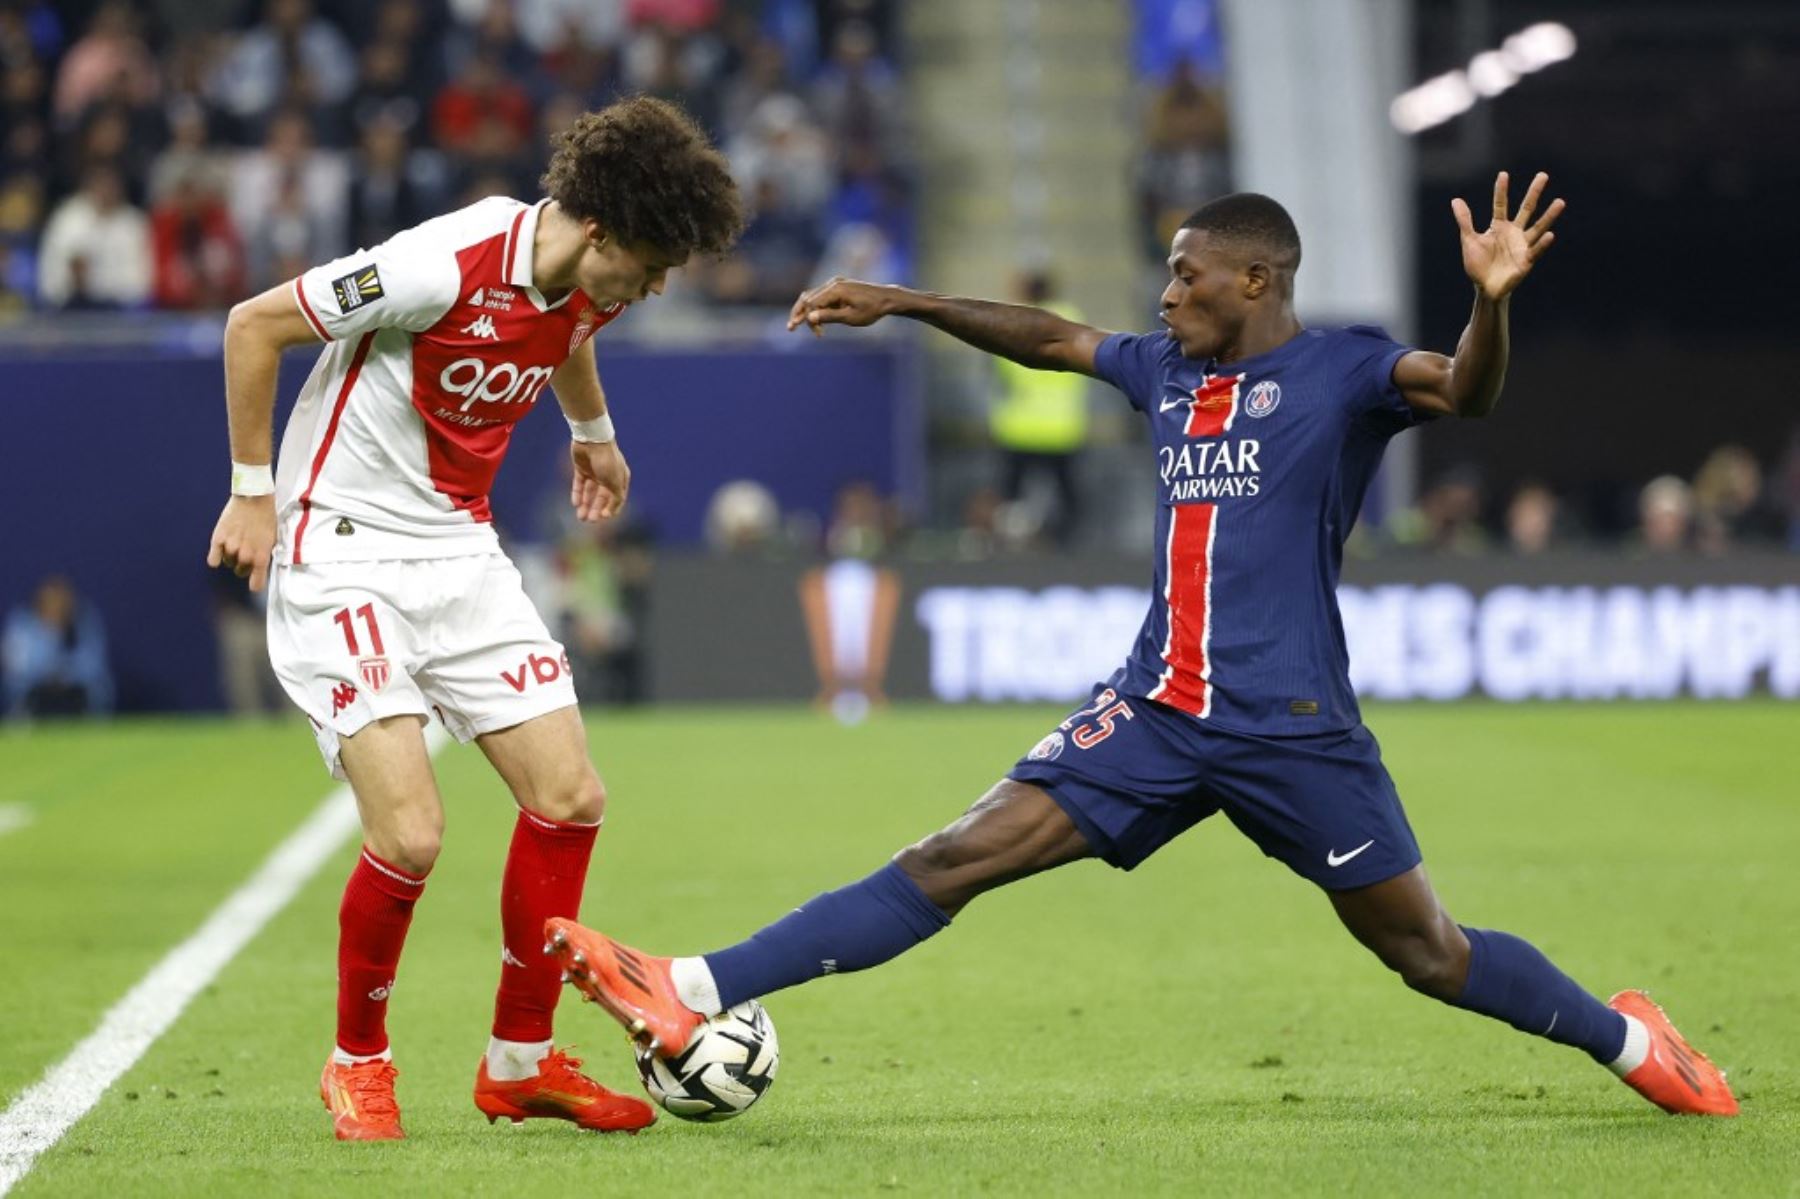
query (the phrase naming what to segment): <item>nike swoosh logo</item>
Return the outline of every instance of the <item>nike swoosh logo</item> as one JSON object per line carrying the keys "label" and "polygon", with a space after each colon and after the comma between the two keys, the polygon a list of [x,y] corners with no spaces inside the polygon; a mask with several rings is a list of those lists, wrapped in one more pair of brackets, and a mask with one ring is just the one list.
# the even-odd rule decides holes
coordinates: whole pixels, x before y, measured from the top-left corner
{"label": "nike swoosh logo", "polygon": [[1327,861],[1328,866],[1335,868],[1351,860],[1373,845],[1373,838],[1360,846],[1341,855],[1333,851],[1328,850]]}
{"label": "nike swoosh logo", "polygon": [[1182,394],[1179,398],[1172,402],[1165,397],[1160,404],[1159,413],[1164,413],[1180,407],[1190,405],[1194,402],[1195,398],[1191,392]]}

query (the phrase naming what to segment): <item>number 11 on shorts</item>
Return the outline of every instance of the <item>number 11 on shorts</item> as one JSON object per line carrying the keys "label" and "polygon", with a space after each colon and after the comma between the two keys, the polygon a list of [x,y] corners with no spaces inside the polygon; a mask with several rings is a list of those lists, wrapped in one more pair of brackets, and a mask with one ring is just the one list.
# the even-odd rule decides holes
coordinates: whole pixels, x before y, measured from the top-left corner
{"label": "number 11 on shorts", "polygon": [[[355,608],[355,615],[361,617],[367,629],[372,653],[379,656],[385,653],[382,639],[371,601]],[[361,654],[353,620],[351,608],[344,608],[335,613],[333,618],[342,628],[349,652],[353,657]]]}

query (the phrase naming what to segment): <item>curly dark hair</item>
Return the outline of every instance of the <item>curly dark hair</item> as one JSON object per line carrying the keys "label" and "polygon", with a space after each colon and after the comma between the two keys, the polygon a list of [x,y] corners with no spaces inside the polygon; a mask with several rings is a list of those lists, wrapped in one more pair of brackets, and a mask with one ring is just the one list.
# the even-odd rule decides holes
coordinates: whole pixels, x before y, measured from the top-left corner
{"label": "curly dark hair", "polygon": [[742,202],[725,158],[712,146],[703,130],[678,106],[641,94],[582,115],[553,139],[554,152],[541,182],[548,195],[571,217],[597,220],[607,233],[625,243],[646,244],[682,260],[693,253],[718,254],[730,247],[745,223]]}

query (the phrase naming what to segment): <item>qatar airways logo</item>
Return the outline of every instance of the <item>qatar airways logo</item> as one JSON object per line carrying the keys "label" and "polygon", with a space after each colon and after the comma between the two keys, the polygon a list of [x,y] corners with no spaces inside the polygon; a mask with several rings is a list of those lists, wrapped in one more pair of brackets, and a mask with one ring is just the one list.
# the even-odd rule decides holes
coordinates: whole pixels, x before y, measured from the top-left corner
{"label": "qatar airways logo", "polygon": [[1161,479],[1168,489],[1169,503],[1182,503],[1254,496],[1260,492],[1259,440],[1246,438],[1234,441],[1202,441],[1159,447],[1158,454]]}
{"label": "qatar airways logo", "polygon": [[467,357],[452,362],[440,372],[439,384],[446,393],[465,398],[458,411],[466,413],[478,402],[505,404],[515,403],[532,404],[555,368],[544,366],[522,368],[510,362],[491,363],[481,358]]}

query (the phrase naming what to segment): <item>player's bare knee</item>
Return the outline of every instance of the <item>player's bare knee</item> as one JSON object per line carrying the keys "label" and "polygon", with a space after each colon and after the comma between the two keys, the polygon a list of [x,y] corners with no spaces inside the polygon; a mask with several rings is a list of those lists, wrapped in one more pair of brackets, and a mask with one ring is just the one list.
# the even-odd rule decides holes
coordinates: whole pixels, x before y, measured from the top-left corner
{"label": "player's bare knee", "polygon": [[544,818],[566,823],[598,824],[604,816],[607,795],[604,784],[595,772],[589,767],[555,783],[537,788],[530,794],[517,797],[522,807]]}
{"label": "player's bare knee", "polygon": [[900,851],[893,859],[910,878],[921,883],[950,872],[966,861],[964,854],[947,830],[931,835]]}
{"label": "player's bare knee", "polygon": [[577,785],[569,797],[568,814],[561,819],[583,824],[599,824],[604,815],[607,797],[604,782],[590,769],[586,778]]}
{"label": "player's bare knee", "polygon": [[381,857],[411,874],[422,875],[429,873],[440,853],[442,842],[442,828],[422,821],[396,828],[379,838],[372,837],[373,847]]}

